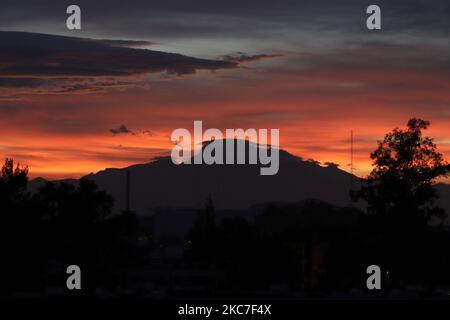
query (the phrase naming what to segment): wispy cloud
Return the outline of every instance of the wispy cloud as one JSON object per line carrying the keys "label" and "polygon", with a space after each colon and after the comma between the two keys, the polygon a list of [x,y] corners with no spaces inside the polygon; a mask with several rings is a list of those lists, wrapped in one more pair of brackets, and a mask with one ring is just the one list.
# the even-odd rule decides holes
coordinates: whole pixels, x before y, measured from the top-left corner
{"label": "wispy cloud", "polygon": [[110,132],[114,135],[125,134],[138,135],[142,135],[153,136],[153,133],[149,130],[141,130],[133,131],[135,130],[131,130],[125,125],[123,124],[118,127],[119,128],[113,129],[109,129]]}
{"label": "wispy cloud", "polygon": [[136,133],[129,129],[128,129],[126,125],[122,125],[115,129],[109,129],[109,130],[113,135],[124,134],[131,134],[135,135]]}
{"label": "wispy cloud", "polygon": [[226,55],[222,58],[226,61],[234,62],[238,63],[253,62],[265,59],[276,58],[284,56],[281,54],[256,54],[252,55],[241,52],[237,52],[237,53]]}

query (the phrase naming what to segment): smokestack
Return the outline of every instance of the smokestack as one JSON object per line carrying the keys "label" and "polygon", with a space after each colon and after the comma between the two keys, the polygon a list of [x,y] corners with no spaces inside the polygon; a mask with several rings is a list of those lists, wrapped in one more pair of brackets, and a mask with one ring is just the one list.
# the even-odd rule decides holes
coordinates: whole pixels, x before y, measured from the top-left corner
{"label": "smokestack", "polygon": [[130,210],[130,176],[130,172],[128,169],[126,172],[126,211],[129,212]]}
{"label": "smokestack", "polygon": [[351,172],[350,181],[350,191],[354,190],[353,189],[353,185],[354,169],[354,154],[353,145],[354,143],[353,130],[351,130],[350,135],[350,151],[351,157],[350,155],[351,160],[350,165],[350,174]]}

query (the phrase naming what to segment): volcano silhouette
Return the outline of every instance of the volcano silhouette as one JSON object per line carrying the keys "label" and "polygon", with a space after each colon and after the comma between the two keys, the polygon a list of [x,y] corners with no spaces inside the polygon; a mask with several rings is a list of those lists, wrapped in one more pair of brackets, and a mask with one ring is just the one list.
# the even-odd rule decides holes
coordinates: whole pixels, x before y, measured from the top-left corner
{"label": "volcano silhouette", "polygon": [[[308,198],[320,199],[336,205],[346,205],[350,204],[349,189],[352,175],[334,166],[323,167],[312,161],[306,161],[285,151],[279,150],[279,170],[277,174],[272,176],[260,176],[260,165],[248,164],[236,164],[210,165],[202,164],[192,165],[184,164],[176,165],[172,162],[170,157],[160,157],[149,163],[133,165],[126,168],[117,169],[109,168],[94,174],[87,175],[86,178],[93,180],[116,199],[115,206],[118,210],[125,208],[126,180],[126,171],[130,172],[130,191],[131,209],[140,214],[144,214],[154,207],[201,207],[205,199],[210,193],[213,198],[215,206],[220,209],[245,209],[254,204],[272,201],[283,202],[299,201]],[[260,148],[252,142],[245,141],[247,155],[251,148]],[[358,178],[353,178],[354,184],[359,184]],[[39,186],[44,182],[40,178]],[[37,188],[36,182],[31,188]],[[68,181],[73,184],[77,181]]]}
{"label": "volcano silhouette", "polygon": [[[193,165],[183,164],[175,165],[169,157],[162,157],[148,163],[134,165],[119,169],[109,168],[94,174],[87,175],[86,178],[94,180],[101,189],[105,190],[115,198],[115,210],[119,211],[125,209],[126,203],[126,173],[130,171],[130,197],[131,209],[137,213],[145,215],[154,208],[201,208],[207,196],[211,194],[217,209],[246,209],[255,204],[270,202],[295,202],[310,198],[321,200],[340,206],[348,206],[351,202],[349,195],[350,183],[357,190],[360,185],[360,179],[351,175],[335,166],[324,167],[313,161],[306,161],[283,150],[279,150],[279,169],[278,174],[271,176],[260,176],[260,165],[242,164],[226,165]],[[450,193],[450,186],[440,184],[438,188],[442,204],[448,211],[447,204]],[[42,179],[35,179],[30,184],[30,189],[35,189],[46,182]],[[245,141],[246,155],[253,148],[260,148],[252,142]],[[65,182],[76,184],[78,180],[66,180]]]}

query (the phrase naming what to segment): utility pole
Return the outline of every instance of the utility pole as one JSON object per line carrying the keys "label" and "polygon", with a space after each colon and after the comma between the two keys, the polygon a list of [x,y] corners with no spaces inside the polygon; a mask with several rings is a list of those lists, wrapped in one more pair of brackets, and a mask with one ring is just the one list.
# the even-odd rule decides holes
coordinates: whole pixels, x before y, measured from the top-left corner
{"label": "utility pole", "polygon": [[350,191],[354,190],[353,189],[353,185],[354,181],[353,182],[354,176],[354,153],[353,146],[354,142],[353,131],[352,129],[350,132],[350,174],[351,172],[350,181]]}
{"label": "utility pole", "polygon": [[130,176],[130,172],[128,169],[126,172],[126,212],[129,212],[130,210]]}

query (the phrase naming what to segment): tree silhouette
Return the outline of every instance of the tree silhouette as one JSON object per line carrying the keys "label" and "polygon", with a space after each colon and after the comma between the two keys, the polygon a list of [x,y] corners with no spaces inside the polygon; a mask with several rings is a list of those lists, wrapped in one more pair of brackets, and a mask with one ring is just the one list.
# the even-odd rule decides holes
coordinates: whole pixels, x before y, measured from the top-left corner
{"label": "tree silhouette", "polygon": [[188,236],[189,242],[189,247],[187,253],[187,258],[190,262],[202,265],[211,265],[216,261],[218,230],[215,219],[215,209],[211,195],[209,194],[205,202],[204,209],[200,209],[198,212],[197,218]]}
{"label": "tree silhouette", "polygon": [[443,158],[442,154],[438,152],[432,138],[422,136],[422,131],[428,128],[429,122],[421,119],[413,118],[408,121],[406,130],[396,128],[385,136],[384,141],[379,141],[377,149],[371,153],[371,158],[375,167],[371,173],[362,189],[353,195],[355,199],[361,198],[367,201],[369,212],[377,214],[388,219],[391,224],[396,222],[404,227],[408,225],[412,227],[424,227],[432,217],[444,218],[445,212],[434,204],[435,200],[438,196],[433,185],[437,178],[447,176],[450,166]]}
{"label": "tree silhouette", "polygon": [[0,250],[2,253],[2,262],[0,265],[0,274],[8,275],[4,280],[0,293],[8,292],[16,288],[23,288],[34,286],[40,277],[37,234],[36,230],[39,226],[39,216],[31,212],[32,204],[30,201],[30,197],[26,189],[28,180],[28,168],[19,165],[18,163],[15,167],[13,159],[7,158],[1,169],[0,182]]}
{"label": "tree silhouette", "polygon": [[[118,214],[112,212],[114,199],[108,194],[98,188],[95,182],[81,177],[76,186],[64,182],[56,183],[49,182],[31,195],[27,190],[28,176],[28,168],[16,165],[12,159],[6,159],[1,171],[0,180],[0,250],[2,254],[2,262],[0,266],[0,274],[8,275],[3,281],[0,290],[0,295],[19,291],[33,291],[42,292],[48,284],[47,273],[53,269],[48,267],[50,262],[62,263],[63,265],[78,264],[84,269],[85,288],[89,290],[99,285],[110,287],[114,286],[113,271],[120,266],[134,262],[137,221],[133,212]],[[63,285],[64,273],[58,273],[54,280]]]}
{"label": "tree silhouette", "polygon": [[25,193],[28,180],[28,167],[23,167],[18,164],[14,168],[14,163],[13,159],[7,158],[1,170],[0,181],[0,200],[3,205],[7,209],[11,209],[12,202],[16,202],[21,201]]}

